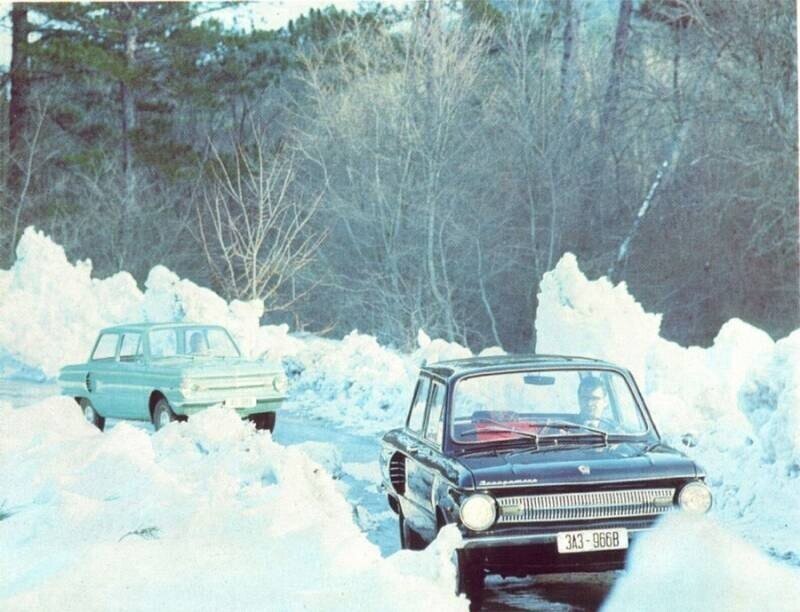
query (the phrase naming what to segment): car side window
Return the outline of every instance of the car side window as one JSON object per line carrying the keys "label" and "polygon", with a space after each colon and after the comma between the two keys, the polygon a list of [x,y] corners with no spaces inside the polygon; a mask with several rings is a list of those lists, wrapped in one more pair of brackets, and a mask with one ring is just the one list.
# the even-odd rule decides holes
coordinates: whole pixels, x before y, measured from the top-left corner
{"label": "car side window", "polygon": [[410,411],[407,422],[407,428],[416,433],[421,433],[424,421],[427,400],[430,383],[430,379],[424,376],[419,379]]}
{"label": "car side window", "polygon": [[177,355],[177,341],[176,334],[174,329],[161,329],[149,332],[150,355],[155,358],[162,357],[169,357]]}
{"label": "car side window", "polygon": [[133,361],[142,354],[141,347],[141,336],[137,333],[125,333],[123,335],[119,353],[119,361]]}
{"label": "car side window", "polygon": [[92,361],[114,359],[116,355],[116,349],[119,336],[116,334],[103,334],[100,338],[93,352],[91,359]]}
{"label": "car side window", "polygon": [[443,420],[442,422],[445,396],[445,386],[437,382],[434,382],[430,398],[430,405],[425,434],[426,439],[440,446],[443,440]]}

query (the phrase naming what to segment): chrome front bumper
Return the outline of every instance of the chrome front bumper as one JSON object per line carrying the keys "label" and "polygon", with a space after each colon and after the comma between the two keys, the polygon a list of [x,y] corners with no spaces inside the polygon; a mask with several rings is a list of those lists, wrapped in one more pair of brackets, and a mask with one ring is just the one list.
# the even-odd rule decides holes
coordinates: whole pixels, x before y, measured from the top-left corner
{"label": "chrome front bumper", "polygon": [[[255,406],[244,408],[230,408],[243,418],[255,414],[278,410],[285,398],[258,398]],[[176,403],[172,406],[174,411],[178,414],[189,416],[193,415],[212,406],[222,404],[224,400],[214,401],[199,401],[193,399],[182,402]]]}

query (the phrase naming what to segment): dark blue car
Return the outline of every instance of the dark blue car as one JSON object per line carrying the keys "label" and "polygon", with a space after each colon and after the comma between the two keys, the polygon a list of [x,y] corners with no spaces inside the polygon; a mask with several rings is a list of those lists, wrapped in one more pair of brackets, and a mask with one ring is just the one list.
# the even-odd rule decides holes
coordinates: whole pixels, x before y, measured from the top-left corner
{"label": "dark blue car", "polygon": [[505,576],[552,572],[601,571],[623,567],[628,546],[641,532],[651,528],[660,515],[678,510],[704,514],[712,506],[702,470],[685,455],[663,443],[630,372],[609,362],[577,357],[535,355],[469,358],[442,362],[422,367],[405,426],[388,432],[382,440],[381,469],[390,507],[398,516],[402,547],[419,550],[432,541],[443,526],[455,523],[463,534],[464,546],[458,553],[458,589],[463,592],[479,592],[485,573],[496,572]]}

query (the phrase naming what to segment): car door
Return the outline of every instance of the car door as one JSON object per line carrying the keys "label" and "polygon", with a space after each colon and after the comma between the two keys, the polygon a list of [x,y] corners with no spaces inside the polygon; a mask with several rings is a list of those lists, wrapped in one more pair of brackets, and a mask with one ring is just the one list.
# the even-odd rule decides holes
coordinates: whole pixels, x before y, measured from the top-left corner
{"label": "car door", "polygon": [[419,513],[423,510],[419,507],[418,482],[421,475],[418,463],[418,454],[422,446],[421,439],[423,435],[427,408],[427,402],[432,380],[428,376],[422,375],[418,380],[406,424],[404,442],[400,449],[406,457],[405,464],[405,479],[403,511],[404,516],[412,526],[424,521],[424,517]]}
{"label": "car door", "polygon": [[140,332],[124,332],[121,338],[115,373],[110,378],[109,383],[114,391],[115,404],[115,410],[120,416],[131,419],[149,419],[148,394],[143,385],[144,365],[143,337]]}
{"label": "car door", "polygon": [[113,380],[116,364],[116,358],[120,337],[118,333],[105,332],[101,334],[97,341],[87,366],[87,373],[85,383],[89,399],[98,413],[105,417],[118,417],[117,405],[114,399]]}
{"label": "car door", "polygon": [[436,525],[436,511],[433,493],[437,478],[443,471],[442,465],[444,460],[443,451],[444,423],[443,423],[446,388],[443,383],[433,380],[429,395],[427,413],[423,435],[425,447],[418,457],[420,474],[419,474],[417,495],[424,510],[428,525],[433,531],[433,537],[435,537]]}
{"label": "car door", "polygon": [[406,517],[413,528],[428,539],[435,537],[436,529],[436,517],[432,494],[436,477],[441,471],[442,462],[443,421],[445,394],[445,384],[431,379],[427,397],[424,424],[418,435],[419,443],[409,454],[406,470],[407,476],[406,492],[415,509],[413,520]]}

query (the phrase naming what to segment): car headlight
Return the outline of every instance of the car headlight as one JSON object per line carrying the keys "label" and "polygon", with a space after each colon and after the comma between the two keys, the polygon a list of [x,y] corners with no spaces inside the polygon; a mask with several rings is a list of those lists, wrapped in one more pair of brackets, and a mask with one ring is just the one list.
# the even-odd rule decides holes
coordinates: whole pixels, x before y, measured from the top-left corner
{"label": "car headlight", "polygon": [[273,379],[272,384],[273,388],[277,393],[281,394],[285,394],[288,389],[288,382],[286,378],[282,376],[278,376]]}
{"label": "car headlight", "polygon": [[682,488],[678,496],[678,502],[681,509],[693,513],[699,514],[708,512],[712,504],[712,496],[710,491],[704,483],[697,481],[689,483]]}
{"label": "car headlight", "polygon": [[482,494],[476,494],[468,497],[460,506],[460,517],[463,524],[469,529],[473,531],[482,531],[487,529],[493,525],[495,521],[497,512],[495,500],[488,495]]}

